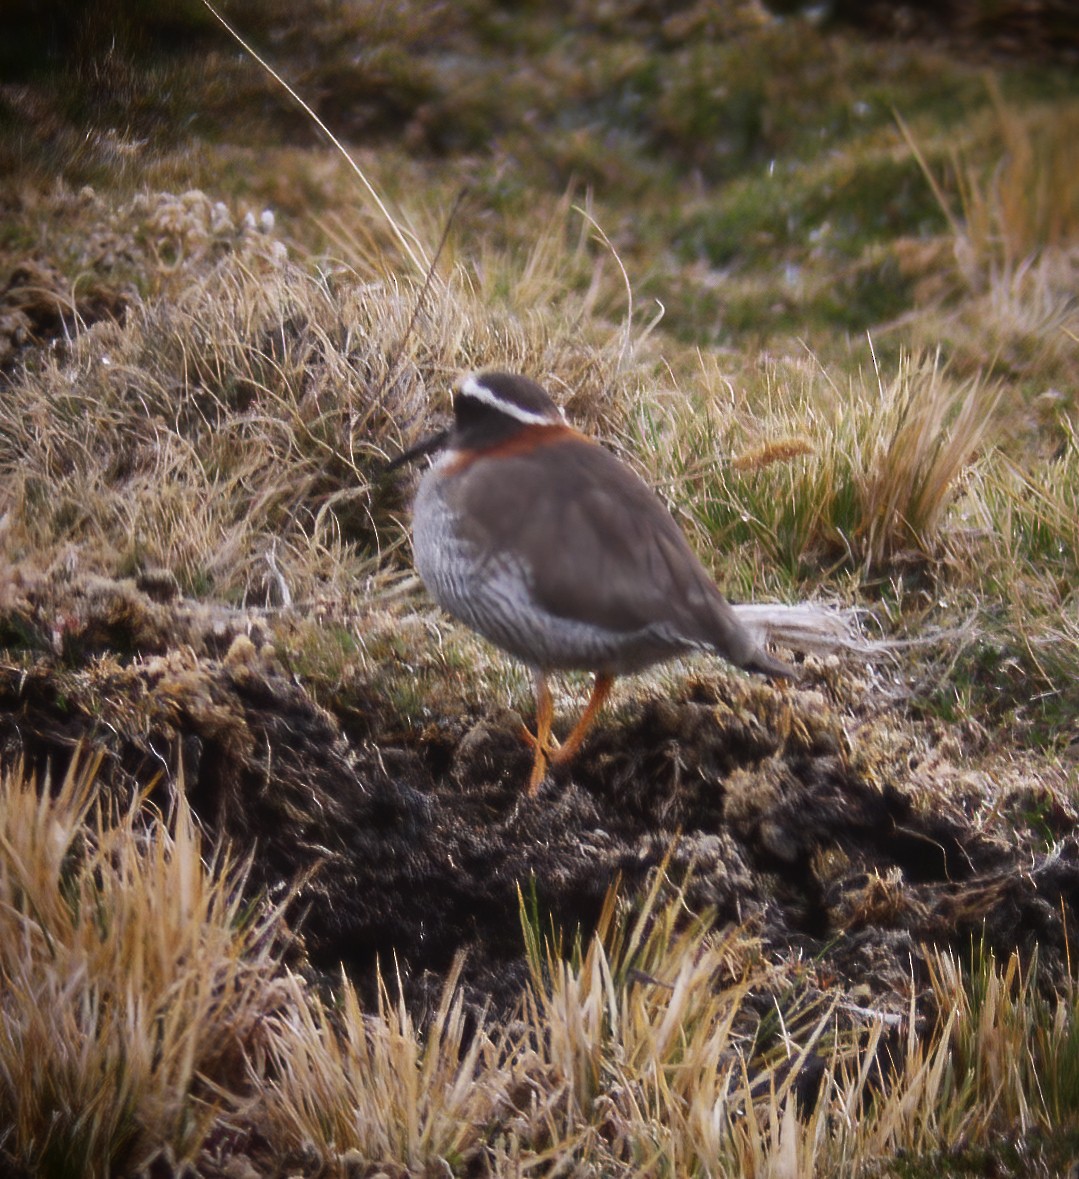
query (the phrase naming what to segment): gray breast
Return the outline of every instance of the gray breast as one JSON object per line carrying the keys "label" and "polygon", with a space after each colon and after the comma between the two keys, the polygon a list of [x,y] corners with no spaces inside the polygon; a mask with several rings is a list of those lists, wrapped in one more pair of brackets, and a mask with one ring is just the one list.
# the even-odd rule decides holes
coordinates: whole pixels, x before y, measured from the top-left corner
{"label": "gray breast", "polygon": [[430,593],[443,609],[499,646],[527,661],[534,661],[535,637],[534,612],[528,572],[523,562],[508,553],[486,550],[467,535],[446,492],[446,487],[436,467],[426,473],[420,485],[413,513],[413,543],[415,564]]}

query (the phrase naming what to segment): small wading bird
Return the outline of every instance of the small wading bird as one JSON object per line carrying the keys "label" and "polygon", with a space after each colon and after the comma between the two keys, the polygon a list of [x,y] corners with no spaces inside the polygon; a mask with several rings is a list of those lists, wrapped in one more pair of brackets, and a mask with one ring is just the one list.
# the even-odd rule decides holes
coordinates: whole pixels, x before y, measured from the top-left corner
{"label": "small wading bird", "polygon": [[[537,383],[523,376],[491,372],[464,377],[454,394],[454,426],[412,447],[389,465],[393,468],[422,455],[440,452],[421,479],[413,511],[414,563],[431,595],[447,612],[532,668],[537,711],[536,733],[523,732],[535,752],[528,793],[536,793],[549,766],[573,758],[617,677],[692,650],[709,651],[746,670],[774,676],[793,677],[793,668],[763,652],[719,591],[661,501],[636,474],[599,445],[569,426],[560,409]],[[577,669],[595,673],[592,695],[578,723],[560,747],[551,734],[553,707],[547,677],[551,671]]]}

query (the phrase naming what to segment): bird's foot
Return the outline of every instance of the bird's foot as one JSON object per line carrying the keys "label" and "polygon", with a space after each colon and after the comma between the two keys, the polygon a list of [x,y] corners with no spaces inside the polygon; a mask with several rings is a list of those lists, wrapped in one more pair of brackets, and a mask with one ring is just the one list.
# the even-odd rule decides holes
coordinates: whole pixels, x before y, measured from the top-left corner
{"label": "bird's foot", "polygon": [[544,743],[522,723],[519,730],[519,734],[522,740],[534,751],[542,749],[544,756],[550,760],[554,760],[561,748],[559,742],[550,734]]}
{"label": "bird's foot", "polygon": [[533,751],[534,757],[527,790],[529,796],[535,796],[546,777],[549,766],[557,762],[561,751],[558,742],[549,733],[545,742],[522,724],[519,731],[522,739]]}

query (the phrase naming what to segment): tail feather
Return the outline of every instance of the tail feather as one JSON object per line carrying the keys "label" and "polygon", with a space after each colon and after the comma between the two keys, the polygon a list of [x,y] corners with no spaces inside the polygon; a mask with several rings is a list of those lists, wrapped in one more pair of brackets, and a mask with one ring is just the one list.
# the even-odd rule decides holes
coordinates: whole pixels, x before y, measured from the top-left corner
{"label": "tail feather", "polygon": [[[872,646],[861,635],[856,611],[806,603],[792,605],[751,603],[747,604],[733,604],[733,609],[739,621],[760,649],[768,642],[803,653],[830,654],[839,651],[868,653]],[[747,665],[750,670],[758,670],[768,674],[783,674],[772,666],[787,667],[762,652],[763,666]]]}

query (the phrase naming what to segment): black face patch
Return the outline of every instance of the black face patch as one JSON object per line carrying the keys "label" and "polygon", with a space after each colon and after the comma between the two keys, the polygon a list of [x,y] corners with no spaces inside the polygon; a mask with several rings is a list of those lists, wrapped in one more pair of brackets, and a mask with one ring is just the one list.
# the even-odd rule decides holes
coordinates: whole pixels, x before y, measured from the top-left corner
{"label": "black face patch", "polygon": [[454,401],[455,426],[453,444],[466,448],[481,448],[498,443],[529,427],[548,425],[563,425],[562,413],[539,384],[523,376],[498,372],[481,374],[467,379],[457,391]]}

